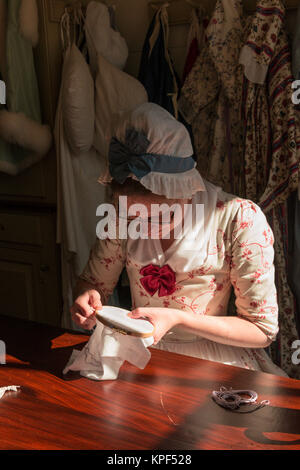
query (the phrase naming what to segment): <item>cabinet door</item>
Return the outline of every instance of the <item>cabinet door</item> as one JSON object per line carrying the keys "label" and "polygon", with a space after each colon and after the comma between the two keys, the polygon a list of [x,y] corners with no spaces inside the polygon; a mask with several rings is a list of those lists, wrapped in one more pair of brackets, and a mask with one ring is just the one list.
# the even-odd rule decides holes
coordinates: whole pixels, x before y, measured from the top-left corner
{"label": "cabinet door", "polygon": [[42,307],[38,293],[38,277],[39,263],[37,254],[0,247],[0,314],[31,320],[36,320],[37,313]]}
{"label": "cabinet door", "polygon": [[0,201],[11,201],[15,203],[22,203],[41,204],[56,205],[56,168],[55,151],[53,147],[47,156],[42,159],[41,162],[37,163],[25,171],[16,176],[11,176],[4,173],[0,172]]}
{"label": "cabinet door", "polygon": [[61,307],[58,292],[59,290],[57,266],[53,262],[44,264],[42,250],[37,248],[30,250],[23,250],[16,246],[7,247],[0,243],[0,314],[29,320],[56,326],[60,326],[61,321]]}
{"label": "cabinet door", "polygon": [[3,210],[0,215],[0,314],[16,317],[53,325],[60,326],[61,312],[62,312],[60,286],[60,269],[58,248],[55,242],[55,214],[19,213],[15,211]]}

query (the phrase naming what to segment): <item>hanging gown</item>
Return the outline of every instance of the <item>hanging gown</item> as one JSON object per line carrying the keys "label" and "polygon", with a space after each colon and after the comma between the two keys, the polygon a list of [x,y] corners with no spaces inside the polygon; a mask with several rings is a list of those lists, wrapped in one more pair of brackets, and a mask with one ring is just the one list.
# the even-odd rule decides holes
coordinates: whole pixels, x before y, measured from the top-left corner
{"label": "hanging gown", "polygon": [[200,52],[200,48],[204,39],[204,24],[207,19],[208,18],[204,18],[205,12],[201,9],[193,8],[192,12],[190,29],[189,30],[187,43],[188,47],[187,55],[184,67],[183,75],[182,79],[182,83],[184,83],[186,78],[189,74],[192,69],[195,62],[198,57]]}
{"label": "hanging gown", "polygon": [[292,103],[291,72],[290,52],[283,27],[284,11],[282,4],[277,0],[261,0],[254,15],[246,19],[243,15],[241,0],[218,0],[211,21],[206,31],[207,41],[184,85],[179,106],[193,126],[200,171],[211,181],[234,193],[259,203],[267,215],[275,236],[275,252],[276,282],[278,293],[280,330],[277,342],[272,345],[272,356],[290,376],[299,377],[299,369],[291,363],[290,344],[298,338],[294,318],[295,302],[287,281],[287,257],[288,251],[287,228],[287,198],[298,186],[299,136],[299,128],[296,124],[296,111]]}
{"label": "hanging gown", "polygon": [[[99,24],[103,26],[105,18],[109,19],[107,7],[101,3],[91,2],[88,8],[87,14],[93,16],[88,29],[90,36],[88,55],[94,68],[92,84],[95,89],[95,97],[93,105],[95,109],[95,122],[93,126],[95,133],[93,145],[89,150],[73,154],[66,131],[63,108],[63,92],[68,81],[68,62],[73,48],[77,46],[77,38],[71,38],[70,26],[72,22],[71,14],[65,11],[61,22],[64,56],[61,85],[54,130],[58,168],[58,202],[57,225],[57,242],[61,244],[62,264],[63,307],[62,326],[66,328],[74,328],[69,312],[74,300],[74,289],[96,238],[96,227],[98,222],[97,211],[98,206],[107,200],[107,187],[98,183],[99,175],[105,179],[107,174],[107,148],[106,129],[114,113],[128,111],[147,100],[146,92],[139,82],[126,74],[116,66],[109,62],[101,54],[101,50],[108,57],[110,41],[97,42],[98,35],[94,36],[92,28],[95,27],[102,38],[106,31],[98,31]],[[113,61],[124,64],[127,57],[127,50],[124,46],[124,40],[119,33],[115,33]],[[117,292],[113,291],[109,301],[111,305],[119,305]],[[85,88],[80,82],[76,97]],[[109,39],[114,32],[108,31]],[[94,21],[94,17],[98,18],[100,23]],[[82,13],[77,12],[80,19]],[[78,48],[77,55],[81,54]],[[78,121],[76,127],[80,128]],[[93,13],[97,10],[97,16]],[[81,43],[81,49],[85,48]]]}
{"label": "hanging gown", "polygon": [[285,10],[280,0],[261,0],[251,22],[251,30],[241,53],[241,61],[245,67],[245,76],[243,100],[242,106],[245,125],[245,164],[247,197],[259,202],[260,206],[266,212],[280,203],[285,201],[294,190],[298,189],[300,152],[297,145],[300,141],[300,133],[299,128],[296,124],[296,111],[292,101],[292,95],[293,91],[291,85],[293,81],[291,66],[291,52],[284,26]]}
{"label": "hanging gown", "polygon": [[297,110],[292,101],[292,85],[291,53],[286,32],[284,28],[285,8],[280,0],[262,0],[258,3],[256,12],[251,20],[251,29],[241,54],[241,61],[245,68],[244,90],[242,108],[245,127],[245,159],[246,191],[247,197],[254,199],[265,212],[275,235],[275,252],[276,282],[278,293],[280,331],[277,342],[272,345],[273,357],[280,357],[280,363],[290,376],[300,378],[299,370],[291,361],[290,346],[298,337],[295,321],[296,311],[295,299],[288,283],[289,260],[288,255],[288,198],[299,186],[299,154],[300,132],[297,123]]}
{"label": "hanging gown", "polygon": [[[236,296],[237,315],[257,325],[267,336],[270,340],[274,340],[278,331],[278,312],[274,280],[273,251],[273,235],[261,210],[253,203],[225,193],[209,183],[205,181],[206,191],[197,192],[192,199],[192,204],[204,204],[205,210],[204,224],[197,219],[193,240],[189,238],[190,226],[184,228],[183,236],[175,240],[167,251],[163,252],[159,240],[152,239],[124,240],[115,239],[97,240],[81,278],[95,285],[104,295],[103,303],[108,298],[117,282],[122,269],[126,266],[130,284],[132,299],[132,308],[145,307],[160,307],[181,309],[191,315],[226,316],[229,296],[233,285]],[[223,363],[234,366],[286,376],[284,372],[274,364],[264,349],[255,349],[229,346],[207,340],[184,330],[179,327],[175,327],[165,335],[156,347],[163,350]],[[168,288],[159,283],[167,271],[173,275],[168,277]],[[153,291],[153,285],[158,286]]]}
{"label": "hanging gown", "polygon": [[181,91],[181,96],[179,102],[179,110],[193,129],[194,139],[199,171],[207,179],[213,183],[220,186],[226,191],[244,196],[243,155],[243,130],[240,117],[239,102],[237,98],[241,93],[242,85],[241,67],[238,62],[243,36],[242,7],[240,1],[232,0],[230,2],[224,1],[217,2],[203,40],[200,54],[187,78]]}
{"label": "hanging gown", "polygon": [[169,31],[167,7],[163,6],[155,14],[148,31],[143,48],[138,79],[144,86],[148,94],[148,100],[159,105],[164,108],[177,118],[178,116],[177,105],[177,101],[179,89],[179,81],[174,69],[168,48],[168,41]]}
{"label": "hanging gown", "polygon": [[[73,156],[65,132],[62,108],[62,92],[66,76],[66,68],[63,66],[61,84],[61,88],[56,115],[54,132],[58,165],[58,205],[57,242],[61,244],[63,305],[62,327],[73,328],[69,313],[69,309],[73,302],[73,290],[76,284],[78,275],[81,271],[95,238],[95,227],[97,223],[96,210],[99,204],[105,200],[105,190],[98,185],[97,178],[101,165],[99,156],[93,146],[89,151]],[[65,65],[70,52],[70,48],[65,55]]]}
{"label": "hanging gown", "polygon": [[[218,0],[212,18],[206,32],[208,45],[204,44],[203,49],[182,90],[179,108],[189,123],[193,124],[195,139],[199,141],[197,151],[200,170],[206,170],[202,175],[229,191],[229,176],[236,180],[231,188],[232,192],[259,202],[265,212],[280,203],[285,201],[290,193],[298,188],[298,166],[300,137],[298,127],[295,123],[295,111],[292,101],[292,81],[290,52],[286,35],[283,28],[284,10],[279,0],[263,0],[258,4],[256,14],[246,20],[243,16],[241,0],[231,0],[227,2]],[[213,135],[210,139],[211,147],[205,150],[207,140],[206,136],[208,124]],[[222,104],[224,93],[228,104]],[[217,145],[221,139],[224,145]]]}

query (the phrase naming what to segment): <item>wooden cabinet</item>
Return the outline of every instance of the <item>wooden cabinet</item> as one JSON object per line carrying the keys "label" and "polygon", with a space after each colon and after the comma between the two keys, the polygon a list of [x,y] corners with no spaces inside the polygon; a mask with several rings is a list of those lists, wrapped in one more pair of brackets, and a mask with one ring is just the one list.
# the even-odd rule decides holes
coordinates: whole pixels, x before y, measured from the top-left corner
{"label": "wooden cabinet", "polygon": [[61,304],[60,281],[58,255],[55,242],[55,213],[35,212],[28,211],[23,213],[15,209],[0,210],[0,314],[36,321],[53,325],[60,325]]}
{"label": "wooden cabinet", "polygon": [[[59,23],[53,23],[53,28],[47,5],[50,1],[40,0],[37,2],[39,9],[39,43],[37,47],[34,51],[36,70],[39,85],[41,106],[43,123],[50,125],[53,130],[54,127],[55,115],[57,100],[59,79],[61,71],[61,55],[60,46]],[[0,201],[7,202],[34,204],[56,205],[56,158],[54,144],[48,155],[39,162],[24,172],[17,176],[9,176],[0,172]]]}
{"label": "wooden cabinet", "polygon": [[[61,35],[60,30],[60,20],[66,6],[76,2],[78,0],[38,0],[39,16],[39,43],[37,47],[34,51],[36,71],[37,75],[39,88],[43,123],[50,125],[53,130],[54,128],[56,111],[60,85],[62,62]],[[40,162],[18,176],[11,177],[0,172],[0,201],[25,204],[56,206],[57,182],[57,171],[55,146],[53,142],[53,146],[48,155],[44,158]],[[89,0],[84,0],[81,3],[86,6]]]}
{"label": "wooden cabinet", "polygon": [[[60,326],[62,308],[61,293],[61,276],[59,247],[56,243],[56,231],[57,177],[55,143],[47,156],[38,163],[19,175],[12,177],[0,172],[0,314]],[[62,57],[60,43],[60,16],[67,1],[55,0],[39,0],[37,4],[39,9],[39,34],[40,38],[38,46],[34,51],[37,76],[39,86],[43,123],[50,125],[54,129],[55,117],[60,81]]]}
{"label": "wooden cabinet", "polygon": [[17,176],[10,176],[0,172],[0,202],[6,202],[38,204],[43,204],[55,206],[56,204],[56,165],[54,148],[48,154],[43,160],[19,175]]}

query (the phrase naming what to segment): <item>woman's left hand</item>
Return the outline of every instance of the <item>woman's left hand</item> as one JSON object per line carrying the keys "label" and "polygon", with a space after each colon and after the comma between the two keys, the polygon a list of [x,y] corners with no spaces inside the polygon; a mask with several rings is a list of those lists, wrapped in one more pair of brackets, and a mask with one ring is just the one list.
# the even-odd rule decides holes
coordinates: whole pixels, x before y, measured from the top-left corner
{"label": "woman's left hand", "polygon": [[181,323],[181,317],[182,313],[179,309],[161,308],[142,307],[136,309],[131,312],[128,316],[135,319],[141,318],[149,320],[153,324],[155,328],[154,333],[154,344],[157,344],[164,335],[172,328],[180,323]]}

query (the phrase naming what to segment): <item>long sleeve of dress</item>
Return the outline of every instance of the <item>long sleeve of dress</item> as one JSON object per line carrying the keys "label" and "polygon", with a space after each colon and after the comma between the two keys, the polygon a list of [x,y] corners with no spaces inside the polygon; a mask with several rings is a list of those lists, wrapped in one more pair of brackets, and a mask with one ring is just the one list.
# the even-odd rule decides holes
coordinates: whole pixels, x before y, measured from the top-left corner
{"label": "long sleeve of dress", "polygon": [[104,240],[97,239],[90,253],[89,259],[85,268],[79,279],[84,280],[92,284],[103,293],[107,300],[113,292],[122,271],[125,265],[126,255],[125,241],[108,239]]}
{"label": "long sleeve of dress", "polygon": [[231,281],[234,287],[236,301],[237,315],[254,323],[265,333],[270,340],[275,340],[278,330],[278,314],[277,295],[274,276],[274,251],[273,247],[274,241],[273,234],[261,209],[255,204],[250,201],[244,200],[240,200],[240,208],[233,221],[232,242],[232,252]]}

